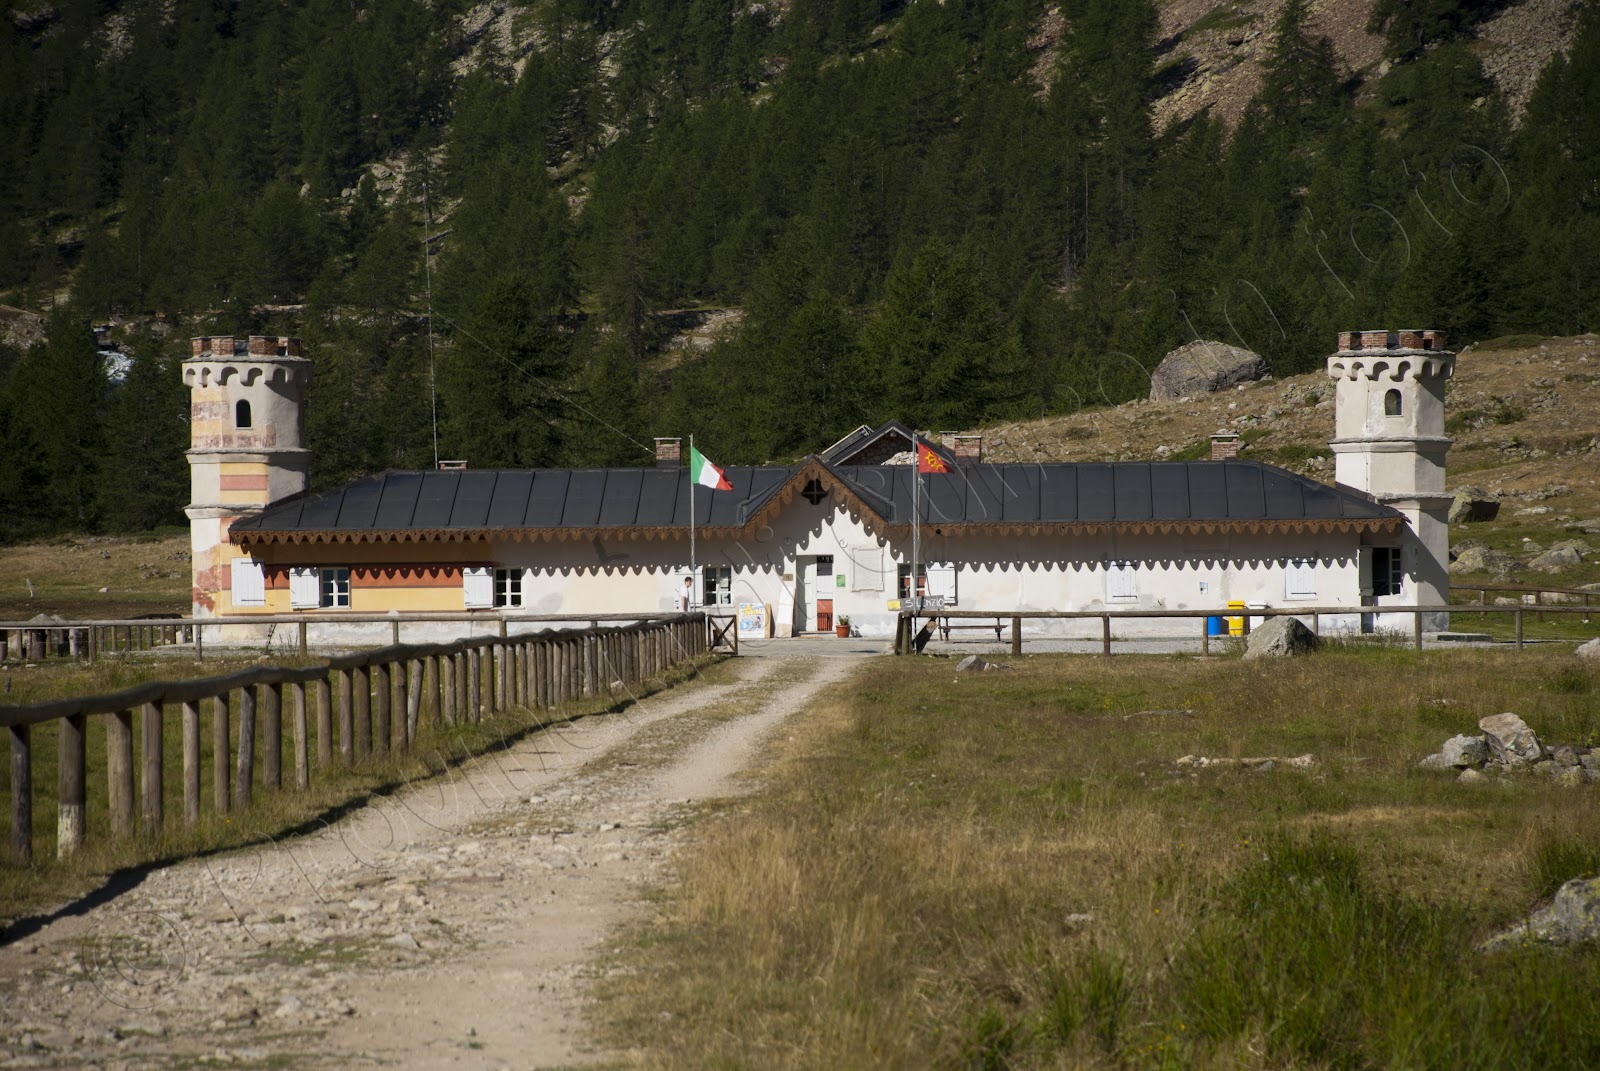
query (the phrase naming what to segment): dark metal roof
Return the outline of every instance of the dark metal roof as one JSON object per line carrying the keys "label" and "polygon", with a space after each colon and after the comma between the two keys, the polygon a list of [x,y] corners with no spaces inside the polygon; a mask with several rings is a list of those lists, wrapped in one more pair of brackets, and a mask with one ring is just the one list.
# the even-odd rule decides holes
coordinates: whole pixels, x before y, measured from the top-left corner
{"label": "dark metal roof", "polygon": [[[904,443],[893,443],[897,453],[911,451],[916,434],[907,426],[896,420],[890,420],[875,428],[865,425],[841,439],[818,455],[825,463],[836,466],[860,463],[862,454],[885,439],[898,439]],[[923,436],[922,441],[949,466],[954,466],[955,460],[952,454],[943,447]]]}
{"label": "dark metal roof", "polygon": [[[317,536],[334,538],[419,537],[426,533],[470,537],[498,533],[687,530],[691,480],[687,469],[635,469],[387,471],[321,494],[297,496],[234,523],[230,531],[239,542]],[[918,510],[925,525],[978,526],[1290,522],[1396,522],[1402,515],[1349,488],[1331,487],[1260,462],[1236,459],[1223,461],[1086,463],[978,464],[923,478]],[[832,484],[885,526],[910,525],[913,511],[913,466],[833,465],[815,456],[794,467],[731,467],[725,470],[732,492],[695,487],[696,528],[741,530],[766,506],[796,508],[792,500],[814,478]]]}
{"label": "dark metal roof", "polygon": [[[924,477],[918,510],[924,524],[1059,524],[1343,520],[1392,520],[1401,514],[1350,488],[1330,486],[1260,462],[1236,459],[1224,461],[1161,462],[982,464]],[[892,504],[883,519],[888,524],[912,523],[912,467],[829,467],[844,483],[872,491]]]}

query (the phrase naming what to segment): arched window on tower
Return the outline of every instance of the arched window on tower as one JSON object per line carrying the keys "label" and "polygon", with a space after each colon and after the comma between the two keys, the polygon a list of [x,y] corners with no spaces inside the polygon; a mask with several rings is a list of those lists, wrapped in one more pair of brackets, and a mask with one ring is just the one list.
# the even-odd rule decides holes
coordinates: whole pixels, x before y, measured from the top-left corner
{"label": "arched window on tower", "polygon": [[1386,416],[1402,416],[1402,403],[1401,394],[1398,389],[1391,389],[1386,392],[1384,400],[1384,412]]}
{"label": "arched window on tower", "polygon": [[235,414],[236,420],[236,429],[248,429],[252,427],[251,407],[249,401],[241,399],[236,404]]}

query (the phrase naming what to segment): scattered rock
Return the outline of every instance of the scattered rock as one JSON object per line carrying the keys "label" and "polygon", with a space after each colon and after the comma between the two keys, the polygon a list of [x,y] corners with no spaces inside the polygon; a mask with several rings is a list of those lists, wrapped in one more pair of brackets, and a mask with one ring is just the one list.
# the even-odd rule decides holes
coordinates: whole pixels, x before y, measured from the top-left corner
{"label": "scattered rock", "polygon": [[1529,564],[1530,568],[1546,572],[1559,572],[1582,564],[1582,556],[1578,551],[1570,547],[1558,547],[1550,550],[1534,558]]}
{"label": "scattered rock", "polygon": [[1450,524],[1487,521],[1494,520],[1500,509],[1500,499],[1498,495],[1476,486],[1466,485],[1456,489],[1447,519]]}
{"label": "scattered rock", "polygon": [[1489,939],[1482,947],[1485,951],[1537,941],[1565,945],[1589,942],[1600,939],[1600,878],[1578,878],[1567,882],[1558,890],[1550,905],[1533,913],[1527,920]]}
{"label": "scattered rock", "polygon": [[1190,343],[1168,353],[1152,375],[1150,397],[1152,401],[1175,400],[1183,397],[1219,391],[1262,378],[1269,373],[1268,365],[1261,356],[1251,351],[1219,342],[1201,340]]}
{"label": "scattered rock", "polygon": [[390,946],[412,951],[420,950],[420,946],[411,933],[402,931],[387,939],[385,944]]}
{"label": "scattered rock", "polygon": [[1510,556],[1486,546],[1472,546],[1459,551],[1457,558],[1449,565],[1449,573],[1454,574],[1487,573],[1502,576],[1523,568],[1522,564]]}
{"label": "scattered rock", "polygon": [[1271,618],[1260,627],[1252,631],[1243,659],[1248,660],[1271,657],[1282,657],[1310,653],[1321,647],[1321,641],[1314,633],[1296,618],[1285,616]]}
{"label": "scattered rock", "polygon": [[1473,767],[1480,765],[1488,759],[1489,749],[1484,737],[1479,736],[1457,735],[1444,743],[1440,753],[1448,766],[1456,768]]}
{"label": "scattered rock", "polygon": [[1456,780],[1460,783],[1481,783],[1488,779],[1478,769],[1468,768],[1461,771]]}
{"label": "scattered rock", "polygon": [[1577,648],[1575,653],[1580,658],[1593,661],[1600,662],[1600,637],[1588,641]]}
{"label": "scattered rock", "polygon": [[975,655],[971,655],[963,659],[958,665],[956,671],[961,672],[984,671],[1007,671],[1013,668],[1007,664],[989,662]]}
{"label": "scattered rock", "polygon": [[1543,757],[1543,749],[1534,732],[1523,720],[1514,713],[1507,712],[1486,717],[1480,720],[1479,727],[1484,730],[1486,743],[1491,757],[1497,762],[1509,766],[1523,765],[1535,762]]}

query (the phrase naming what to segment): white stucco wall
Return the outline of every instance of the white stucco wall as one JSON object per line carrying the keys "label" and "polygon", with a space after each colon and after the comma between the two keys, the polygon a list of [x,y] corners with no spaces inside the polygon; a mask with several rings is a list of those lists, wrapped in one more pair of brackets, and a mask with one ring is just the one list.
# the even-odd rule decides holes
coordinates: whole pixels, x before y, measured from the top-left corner
{"label": "white stucco wall", "polygon": [[[1358,535],[1245,536],[953,536],[934,528],[923,533],[922,560],[956,562],[956,609],[1004,612],[1036,610],[1223,610],[1231,600],[1267,607],[1350,606],[1350,617],[1322,619],[1323,629],[1358,628],[1361,597]],[[834,578],[820,595],[832,599],[834,616],[846,615],[861,635],[891,637],[896,614],[886,604],[897,596],[897,565],[910,559],[909,537],[887,542],[830,501],[814,507],[797,498],[775,526],[744,540],[700,539],[697,546],[699,565],[732,568],[731,602],[770,605],[777,636],[815,629],[815,620],[795,607],[806,558],[832,555]],[[529,613],[619,613],[672,610],[688,563],[684,541],[593,541],[510,543],[495,548],[494,557],[501,566],[527,568],[523,600]],[[1197,635],[1199,621],[1152,620],[1118,625],[1120,635]],[[1135,597],[1108,599],[1106,562],[1133,562]],[[1311,558],[1315,596],[1292,598],[1286,587],[1290,561]],[[1029,634],[1099,635],[1098,621],[1032,623]],[[1415,544],[1406,559],[1406,591],[1377,600],[1382,605],[1404,605],[1415,601]],[[1409,629],[1408,615],[1379,623]]]}

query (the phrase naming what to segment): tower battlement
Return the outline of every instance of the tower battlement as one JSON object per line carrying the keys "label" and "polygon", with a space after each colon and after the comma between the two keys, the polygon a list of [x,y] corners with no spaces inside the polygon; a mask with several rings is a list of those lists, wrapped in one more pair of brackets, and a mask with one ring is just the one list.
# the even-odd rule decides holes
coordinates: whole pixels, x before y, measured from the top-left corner
{"label": "tower battlement", "polygon": [[1416,329],[1392,331],[1386,329],[1364,330],[1339,332],[1338,345],[1340,354],[1400,351],[1414,351],[1418,352],[1441,351],[1445,349],[1445,340],[1443,332],[1431,329]]}

